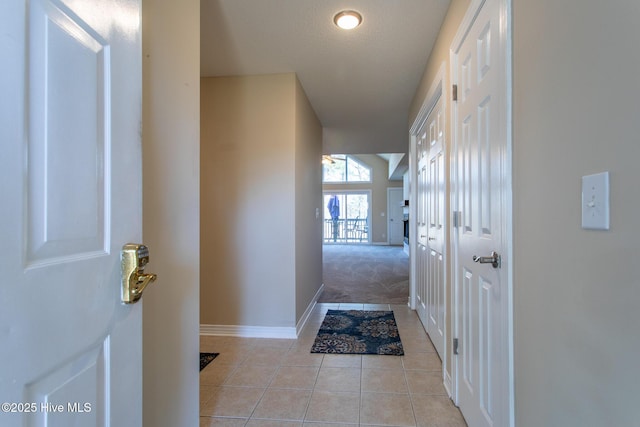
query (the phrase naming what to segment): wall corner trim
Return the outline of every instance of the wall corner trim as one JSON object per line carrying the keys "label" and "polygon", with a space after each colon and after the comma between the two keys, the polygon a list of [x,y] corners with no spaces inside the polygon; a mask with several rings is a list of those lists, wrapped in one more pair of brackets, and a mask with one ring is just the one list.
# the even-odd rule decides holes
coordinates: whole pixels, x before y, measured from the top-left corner
{"label": "wall corner trim", "polygon": [[312,299],[305,311],[302,315],[296,326],[296,332],[297,336],[299,336],[307,322],[316,304],[319,297],[324,289],[324,284],[322,283],[318,290]]}
{"label": "wall corner trim", "polygon": [[239,325],[220,325],[200,324],[200,336],[229,336],[249,338],[264,338],[287,339],[296,339],[306,324],[315,306],[320,295],[324,289],[324,284],[321,284],[320,288],[314,296],[301,318],[295,327],[275,327],[261,326]]}

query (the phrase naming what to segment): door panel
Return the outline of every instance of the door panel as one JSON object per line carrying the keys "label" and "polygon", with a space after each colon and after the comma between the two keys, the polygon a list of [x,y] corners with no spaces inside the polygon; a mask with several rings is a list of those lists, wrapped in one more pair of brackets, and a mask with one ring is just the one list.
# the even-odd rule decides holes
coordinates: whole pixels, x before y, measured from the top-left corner
{"label": "door panel", "polygon": [[[29,266],[102,255],[108,251],[105,239],[106,219],[104,209],[110,202],[110,196],[105,187],[105,153],[110,152],[109,140],[104,137],[109,121],[106,111],[111,102],[106,79],[111,65],[107,41],[101,37],[84,21],[52,3],[34,0],[30,9],[29,73],[27,77],[29,96],[27,123],[29,127],[26,149],[28,154],[26,170],[27,184],[27,262]],[[73,168],[69,163],[69,153],[73,153]],[[72,216],[67,209],[71,206],[77,209]],[[85,195],[79,200],[77,194]]]}
{"label": "door panel", "polygon": [[403,188],[389,188],[387,193],[388,195],[388,240],[390,245],[402,245],[404,241],[404,234],[403,211],[402,203],[403,197]]}
{"label": "door panel", "polygon": [[418,132],[416,147],[417,163],[417,206],[416,210],[417,248],[416,273],[417,277],[416,284],[416,311],[426,331],[429,323],[428,316],[429,309],[428,308],[429,258],[427,248],[427,238],[428,204],[427,200],[429,196],[428,185],[428,161],[427,157],[428,149],[428,135],[426,130],[423,126]]}
{"label": "door panel", "polygon": [[140,144],[141,90],[140,10],[138,0],[92,0],[81,2],[50,0],[11,0],[3,5],[0,23],[6,35],[0,41],[0,55],[5,59],[0,104],[0,137],[4,149],[0,161],[0,188],[5,206],[0,212],[0,361],[0,401],[23,404],[22,410],[0,414],[1,426],[141,425],[142,421],[142,303],[124,306],[121,301],[119,248],[126,242],[141,240],[141,148]]}
{"label": "door panel", "polygon": [[418,307],[418,314],[442,360],[445,356],[445,328],[446,304],[445,300],[446,266],[445,259],[446,195],[443,100],[440,96],[434,104],[418,134],[418,250],[418,277],[422,280],[417,283],[417,289],[422,290],[424,294],[417,293]]}
{"label": "door panel", "polygon": [[429,292],[429,312],[427,330],[434,345],[442,360],[445,356],[445,296],[446,271],[445,264],[445,218],[446,200],[444,122],[443,100],[441,96],[434,106],[427,119],[429,130],[429,135],[427,159],[429,182],[427,187],[429,192],[428,201],[429,218],[428,227],[427,249],[430,255],[428,284]]}
{"label": "door panel", "polygon": [[445,273],[444,268],[444,258],[442,254],[428,248],[429,254],[429,275],[428,279],[429,309],[428,323],[427,327],[429,335],[441,358],[444,357],[444,280]]}
{"label": "door panel", "polygon": [[507,330],[508,294],[505,264],[495,268],[490,264],[474,262],[474,256],[487,257],[494,251],[504,256],[507,249],[504,236],[506,179],[510,179],[506,166],[506,79],[504,63],[504,37],[501,31],[501,3],[497,0],[486,0],[452,57],[454,76],[459,86],[459,98],[454,107],[454,123],[456,139],[453,151],[456,184],[455,209],[460,211],[460,223],[454,231],[455,275],[457,300],[456,311],[459,336],[459,355],[457,359],[457,382],[458,402],[469,427],[504,426],[509,425],[509,364]]}

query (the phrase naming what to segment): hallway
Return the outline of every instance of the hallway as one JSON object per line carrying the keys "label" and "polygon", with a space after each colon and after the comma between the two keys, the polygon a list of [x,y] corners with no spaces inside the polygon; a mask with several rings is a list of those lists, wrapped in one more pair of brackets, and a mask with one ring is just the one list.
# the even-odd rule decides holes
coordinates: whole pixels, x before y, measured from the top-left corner
{"label": "hallway", "polygon": [[409,258],[401,246],[373,245],[361,245],[325,244],[323,248],[323,278],[324,289],[317,301],[323,303],[337,303],[406,304],[409,296]]}
{"label": "hallway", "polygon": [[[405,305],[318,303],[297,340],[204,336],[200,337],[200,352],[219,352],[221,354],[200,373],[200,426],[253,427],[330,427],[383,426],[449,427],[466,426],[461,414],[448,397],[442,384],[441,363],[416,314]],[[393,310],[405,351],[405,356],[347,355],[333,355],[311,354],[310,349],[327,309]]]}

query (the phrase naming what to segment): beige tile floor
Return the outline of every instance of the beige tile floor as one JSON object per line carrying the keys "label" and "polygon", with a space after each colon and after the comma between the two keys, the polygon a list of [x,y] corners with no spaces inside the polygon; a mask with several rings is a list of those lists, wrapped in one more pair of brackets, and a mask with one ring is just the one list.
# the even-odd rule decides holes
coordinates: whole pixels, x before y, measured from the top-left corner
{"label": "beige tile floor", "polygon": [[[369,426],[463,427],[467,424],[458,410],[447,396],[442,384],[441,363],[415,312],[403,305],[369,304],[318,304],[299,338],[294,340],[202,336],[201,351],[221,354],[200,373],[200,426],[251,427],[344,427]],[[405,352],[405,356],[351,355],[333,355],[311,354],[310,349],[327,309],[354,309],[393,310]]]}

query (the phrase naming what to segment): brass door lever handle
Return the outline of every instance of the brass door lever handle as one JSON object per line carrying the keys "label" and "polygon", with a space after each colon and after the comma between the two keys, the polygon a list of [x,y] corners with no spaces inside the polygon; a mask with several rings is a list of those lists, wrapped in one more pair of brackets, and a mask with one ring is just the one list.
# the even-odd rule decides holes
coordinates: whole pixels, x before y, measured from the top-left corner
{"label": "brass door lever handle", "polygon": [[148,284],[155,281],[157,278],[157,274],[142,274],[137,276],[137,280],[132,276],[130,281],[135,281],[131,288],[133,293],[137,295],[141,295]]}
{"label": "brass door lever handle", "polygon": [[144,269],[149,261],[149,250],[145,245],[129,243],[123,246],[121,253],[122,288],[121,293],[121,298],[124,303],[129,304],[137,302],[141,297],[143,292],[148,285],[157,279],[157,274],[145,274]]}

